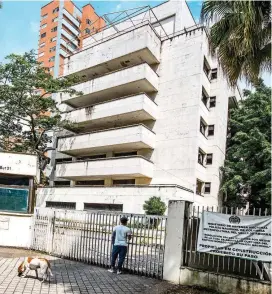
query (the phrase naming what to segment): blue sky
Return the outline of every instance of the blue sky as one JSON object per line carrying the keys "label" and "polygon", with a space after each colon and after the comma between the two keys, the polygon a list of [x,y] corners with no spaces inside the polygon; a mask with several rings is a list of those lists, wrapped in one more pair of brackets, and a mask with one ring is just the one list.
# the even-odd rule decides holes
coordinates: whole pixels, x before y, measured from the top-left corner
{"label": "blue sky", "polygon": [[[32,49],[37,49],[39,24],[40,20],[40,8],[50,1],[17,1],[3,0],[3,9],[0,10],[0,27],[1,31],[0,38],[0,62],[3,61],[4,57],[11,53],[21,54]],[[80,8],[86,4],[91,3],[99,15],[110,12],[144,6],[146,5],[155,6],[165,1],[130,1],[126,0],[120,1],[99,1],[74,1],[79,8]],[[190,1],[188,3],[195,18],[199,19],[200,10],[202,1]]]}

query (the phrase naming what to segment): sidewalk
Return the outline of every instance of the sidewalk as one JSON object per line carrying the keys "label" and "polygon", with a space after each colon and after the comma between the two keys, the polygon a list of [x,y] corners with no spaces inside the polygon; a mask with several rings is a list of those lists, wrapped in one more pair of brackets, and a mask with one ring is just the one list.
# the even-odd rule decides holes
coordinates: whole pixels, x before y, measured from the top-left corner
{"label": "sidewalk", "polygon": [[72,293],[77,294],[81,293],[88,294],[86,293],[100,294],[105,293],[109,294],[113,293],[117,294],[128,293],[139,293],[158,294],[170,287],[168,283],[148,278],[128,274],[120,275],[109,273],[106,269],[95,266],[91,266],[83,263],[51,257],[49,257],[54,276],[49,281],[42,284],[39,280],[35,279],[35,271],[30,271],[29,275],[25,278],[21,278],[17,276],[17,269],[24,256],[39,256],[34,252],[30,253],[27,251],[17,251],[13,249],[0,248],[0,294],[53,294]]}

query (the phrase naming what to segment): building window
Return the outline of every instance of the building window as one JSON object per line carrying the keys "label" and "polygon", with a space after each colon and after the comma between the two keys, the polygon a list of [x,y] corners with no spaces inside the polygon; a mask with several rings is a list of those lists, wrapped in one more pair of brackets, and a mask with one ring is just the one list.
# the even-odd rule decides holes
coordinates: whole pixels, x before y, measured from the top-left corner
{"label": "building window", "polygon": [[47,26],[46,22],[45,24],[42,25],[41,28],[42,29],[46,28]]}
{"label": "building window", "polygon": [[57,30],[57,26],[53,28],[52,27],[51,32],[56,32]]}
{"label": "building window", "polygon": [[206,133],[207,125],[201,117],[200,124],[200,131],[205,137],[206,135]]}
{"label": "building window", "polygon": [[211,183],[205,183],[204,186],[204,193],[206,194],[210,194],[211,188]]}
{"label": "building window", "polygon": [[198,163],[202,165],[203,167],[204,165],[205,154],[199,147],[198,154]]}
{"label": "building window", "polygon": [[58,21],[58,17],[56,17],[52,19],[52,22],[57,22]]}
{"label": "building window", "polygon": [[55,56],[53,56],[49,58],[49,62],[53,62],[55,60]]}
{"label": "building window", "polygon": [[78,186],[104,186],[104,180],[91,180],[89,181],[76,181],[75,185],[76,184]]}
{"label": "building window", "polygon": [[50,39],[50,42],[53,42],[57,40],[57,37],[54,37]]}
{"label": "building window", "polygon": [[55,7],[57,8],[53,9],[52,13],[55,13],[59,11],[59,7]]}
{"label": "building window", "polygon": [[44,64],[44,62],[40,62],[40,66],[43,66]]}
{"label": "building window", "polygon": [[114,157],[122,157],[129,156],[133,156],[137,155],[137,151],[133,151],[131,152],[126,152],[114,153]]}
{"label": "building window", "polygon": [[[14,176],[10,175],[10,176],[1,175],[0,180],[0,185],[15,186],[29,186],[29,178],[25,177]],[[16,202],[16,199],[15,200]]]}
{"label": "building window", "polygon": [[97,154],[99,155],[95,155],[85,156],[79,157],[78,156],[77,161],[83,161],[95,159],[99,159],[106,158],[106,154]]}
{"label": "building window", "polygon": [[209,107],[212,108],[216,106],[216,97],[214,96],[209,98],[211,99],[210,100]]}
{"label": "building window", "polygon": [[207,154],[206,157],[206,165],[211,165],[213,161],[213,154]]}
{"label": "building window", "polygon": [[84,210],[92,210],[109,211],[115,211],[122,212],[123,210],[123,204],[116,204],[98,203],[84,203]]}
{"label": "building window", "polygon": [[49,70],[51,73],[54,69],[54,66],[53,66],[49,68]]}
{"label": "building window", "polygon": [[86,24],[91,25],[91,23],[92,23],[90,19],[86,19]]}
{"label": "building window", "polygon": [[90,34],[90,29],[86,28],[85,31],[86,34]]}
{"label": "building window", "polygon": [[42,52],[37,56],[40,57],[44,56],[44,54],[46,53]]}
{"label": "building window", "polygon": [[62,202],[50,201],[46,201],[46,207],[59,209],[63,209],[74,210],[76,209],[76,203],[74,202]]}
{"label": "building window", "polygon": [[48,14],[45,14],[41,16],[41,18],[42,20],[46,18],[47,18]]}
{"label": "building window", "polygon": [[214,134],[214,125],[209,125],[208,128],[208,136],[213,136]]}
{"label": "building window", "polygon": [[113,180],[113,185],[135,185],[135,179],[119,179],[117,180]]}
{"label": "building window", "polygon": [[205,89],[202,87],[202,101],[207,108],[209,97]]}
{"label": "building window", "polygon": [[44,34],[41,34],[41,38],[42,38],[46,37],[46,33],[42,33]]}
{"label": "building window", "polygon": [[39,47],[41,48],[45,47],[45,42],[41,43]]}
{"label": "building window", "polygon": [[202,195],[202,191],[204,183],[201,181],[197,179],[196,182],[196,194],[201,195]]}
{"label": "building window", "polygon": [[54,181],[54,186],[70,186],[70,181]]}
{"label": "building window", "polygon": [[52,52],[56,51],[56,46],[52,47],[51,47],[49,51]]}
{"label": "building window", "polygon": [[213,69],[211,71],[211,78],[210,76],[211,80],[217,79],[217,68]]}
{"label": "building window", "polygon": [[207,77],[209,78],[210,70],[211,69],[207,60],[205,56],[204,59],[203,66],[203,70]]}
{"label": "building window", "polygon": [[63,163],[72,162],[72,158],[57,158],[59,159],[55,159],[55,163]]}

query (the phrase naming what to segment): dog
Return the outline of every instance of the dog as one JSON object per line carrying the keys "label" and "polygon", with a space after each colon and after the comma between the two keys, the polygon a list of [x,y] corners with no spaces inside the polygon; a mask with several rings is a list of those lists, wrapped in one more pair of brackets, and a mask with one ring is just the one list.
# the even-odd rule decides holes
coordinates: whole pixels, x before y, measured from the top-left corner
{"label": "dog", "polygon": [[30,270],[35,270],[36,274],[36,278],[38,279],[38,270],[40,267],[40,272],[42,277],[42,281],[43,283],[48,276],[48,272],[52,277],[53,275],[49,261],[45,258],[36,258],[26,257],[23,262],[19,265],[18,270],[18,276],[26,277],[26,276]]}

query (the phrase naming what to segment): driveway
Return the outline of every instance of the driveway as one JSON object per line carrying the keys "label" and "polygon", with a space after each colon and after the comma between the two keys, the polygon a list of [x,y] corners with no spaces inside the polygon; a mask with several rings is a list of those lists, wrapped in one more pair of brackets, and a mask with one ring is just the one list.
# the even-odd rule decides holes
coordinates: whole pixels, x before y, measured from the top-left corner
{"label": "driveway", "polygon": [[169,283],[152,279],[129,274],[119,275],[109,273],[107,269],[78,262],[47,256],[51,263],[52,270],[54,275],[49,282],[42,283],[35,278],[35,272],[32,270],[26,278],[21,278],[17,276],[17,267],[25,256],[41,256],[36,252],[32,252],[7,248],[0,248],[0,294],[37,294],[82,293],[92,293],[96,294],[108,293],[106,294],[114,293],[118,294],[127,293],[139,293],[160,294],[170,287]]}

